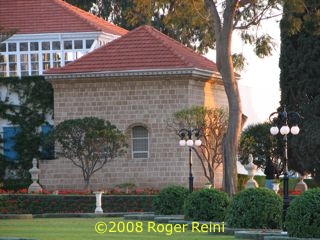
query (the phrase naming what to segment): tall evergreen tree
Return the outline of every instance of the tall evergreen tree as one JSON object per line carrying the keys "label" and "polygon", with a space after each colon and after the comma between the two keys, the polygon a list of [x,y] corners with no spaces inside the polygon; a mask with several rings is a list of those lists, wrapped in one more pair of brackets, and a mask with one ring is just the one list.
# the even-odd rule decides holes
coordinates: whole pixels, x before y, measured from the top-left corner
{"label": "tall evergreen tree", "polygon": [[299,125],[301,130],[298,136],[293,137],[289,139],[289,167],[301,173],[309,172],[315,176],[316,180],[320,182],[320,2],[315,0],[296,0],[294,1],[287,1],[284,7],[284,14],[281,23],[281,47],[280,66],[281,72],[280,77],[281,99],[281,104],[286,105],[288,110],[296,111],[304,116],[303,122]]}

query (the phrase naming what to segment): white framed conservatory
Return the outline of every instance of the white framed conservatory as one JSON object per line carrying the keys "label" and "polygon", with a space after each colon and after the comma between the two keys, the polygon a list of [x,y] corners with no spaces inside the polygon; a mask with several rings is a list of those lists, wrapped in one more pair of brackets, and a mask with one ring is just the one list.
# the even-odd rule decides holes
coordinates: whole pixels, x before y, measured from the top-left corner
{"label": "white framed conservatory", "polygon": [[103,34],[95,32],[89,33],[82,33],[61,33],[39,34],[17,34],[8,39],[0,44],[0,77],[7,77],[15,76],[19,77],[24,76],[41,75],[50,68],[61,67],[77,59],[91,51],[117,38],[119,36],[108,34]]}

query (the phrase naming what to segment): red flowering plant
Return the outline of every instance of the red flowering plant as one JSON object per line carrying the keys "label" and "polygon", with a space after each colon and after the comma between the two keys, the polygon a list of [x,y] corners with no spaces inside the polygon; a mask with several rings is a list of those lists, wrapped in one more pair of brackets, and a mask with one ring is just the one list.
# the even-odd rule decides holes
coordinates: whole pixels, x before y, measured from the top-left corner
{"label": "red flowering plant", "polygon": [[53,193],[59,195],[87,195],[91,194],[91,191],[89,190],[83,190],[67,189],[63,189],[61,190],[57,190]]}
{"label": "red flowering plant", "polygon": [[28,189],[26,188],[22,188],[24,189],[19,189],[19,190],[15,192],[18,194],[27,194],[28,193]]}
{"label": "red flowering plant", "polygon": [[158,189],[148,188],[131,188],[125,187],[127,188],[121,188],[118,186],[115,187],[110,189],[108,189],[104,192],[108,195],[154,195],[159,193],[159,191]]}
{"label": "red flowering plant", "polygon": [[[127,187],[116,186],[116,187],[104,190],[102,191],[107,195],[155,195],[159,193],[158,189],[149,188],[145,188]],[[51,195],[49,194],[58,195],[90,195],[93,193],[89,190],[85,190],[67,189],[63,189],[52,191],[50,191],[46,189],[42,189],[41,191],[33,193],[34,194],[38,194]],[[17,190],[18,191],[2,189],[0,187],[0,194],[28,194],[28,189],[25,188]]]}
{"label": "red flowering plant", "polygon": [[[294,196],[296,196],[302,194],[302,192],[297,190],[289,190],[288,193],[289,191],[289,195]],[[279,191],[279,195],[283,196],[283,192],[281,191]]]}
{"label": "red flowering plant", "polygon": [[[25,193],[25,189],[21,189],[16,191],[9,189],[0,189],[0,194],[16,194],[20,193],[18,194],[23,194]],[[28,191],[27,189],[26,194]]]}
{"label": "red flowering plant", "polygon": [[301,193],[301,191],[295,190],[289,190],[289,194],[292,195],[300,195]]}

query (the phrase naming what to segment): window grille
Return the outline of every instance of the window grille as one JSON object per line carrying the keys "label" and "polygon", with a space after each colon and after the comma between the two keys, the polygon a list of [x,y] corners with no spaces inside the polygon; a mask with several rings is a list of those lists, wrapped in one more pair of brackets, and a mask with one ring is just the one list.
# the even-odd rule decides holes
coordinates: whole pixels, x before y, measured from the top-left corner
{"label": "window grille", "polygon": [[149,135],[148,131],[145,127],[139,126],[137,126],[132,128],[132,155],[134,159],[139,158],[148,158],[149,156]]}

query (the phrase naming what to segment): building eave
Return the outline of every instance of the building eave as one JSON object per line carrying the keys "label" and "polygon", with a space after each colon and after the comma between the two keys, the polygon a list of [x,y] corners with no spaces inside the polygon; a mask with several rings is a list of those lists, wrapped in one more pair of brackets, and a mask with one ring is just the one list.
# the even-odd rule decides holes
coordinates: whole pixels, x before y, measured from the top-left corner
{"label": "building eave", "polygon": [[106,33],[101,31],[97,32],[73,32],[53,33],[47,33],[27,34],[15,34],[13,35],[5,41],[4,42],[26,41],[30,41],[49,40],[56,40],[67,39],[88,38],[95,38],[104,36],[108,38],[114,39],[119,37],[119,35],[109,34],[111,33]]}
{"label": "building eave", "polygon": [[212,77],[220,79],[222,78],[218,72],[195,68],[182,68],[180,69],[157,69],[135,70],[113,71],[94,72],[76,73],[54,74],[43,74],[48,81],[61,79],[71,79],[90,78],[113,77],[119,77],[142,76],[148,76],[171,75],[190,75],[201,78],[212,78]]}

